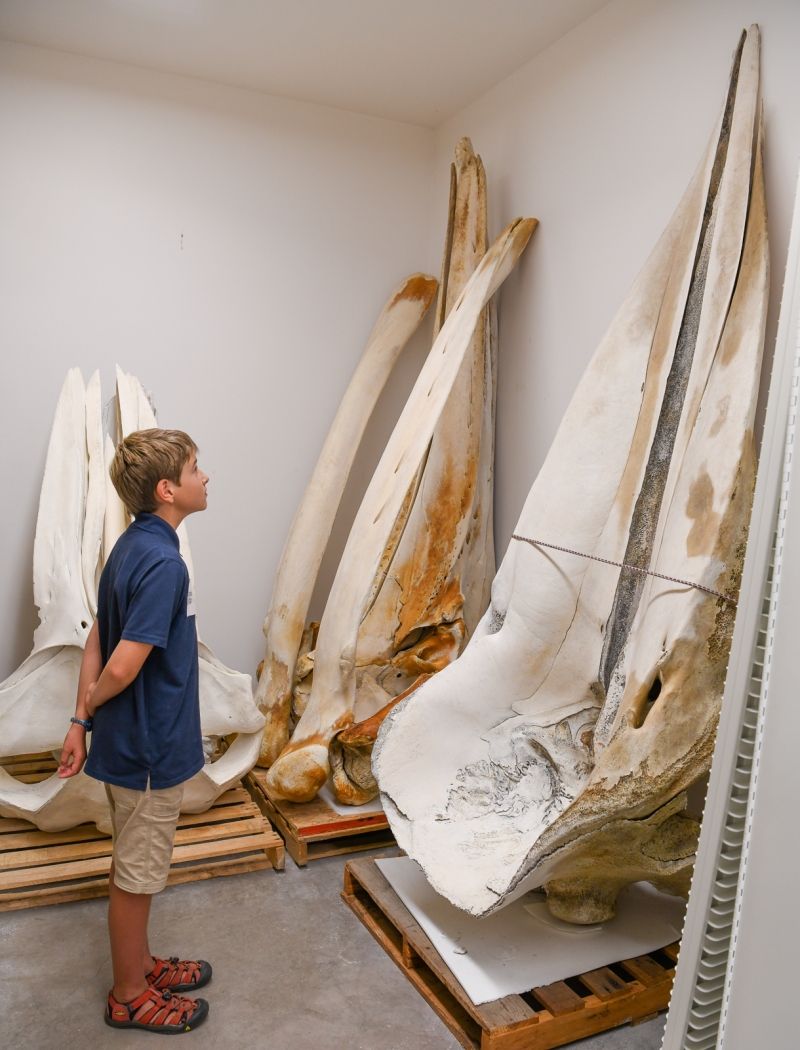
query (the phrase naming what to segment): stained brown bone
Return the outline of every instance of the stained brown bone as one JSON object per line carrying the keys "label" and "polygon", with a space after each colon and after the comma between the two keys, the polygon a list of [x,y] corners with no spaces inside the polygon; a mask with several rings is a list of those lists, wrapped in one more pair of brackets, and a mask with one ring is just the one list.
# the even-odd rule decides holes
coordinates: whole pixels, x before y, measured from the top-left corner
{"label": "stained brown bone", "polygon": [[341,801],[347,801],[355,805],[363,805],[375,798],[379,790],[371,769],[371,757],[375,741],[381,725],[391,710],[413,693],[430,678],[431,674],[421,674],[411,686],[374,715],[336,734],[330,745],[330,757],[332,776],[337,797]]}

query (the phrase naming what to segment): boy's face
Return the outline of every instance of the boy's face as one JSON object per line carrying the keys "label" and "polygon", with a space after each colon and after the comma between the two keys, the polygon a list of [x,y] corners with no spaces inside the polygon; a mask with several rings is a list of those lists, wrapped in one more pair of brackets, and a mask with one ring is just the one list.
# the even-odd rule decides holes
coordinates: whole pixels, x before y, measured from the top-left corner
{"label": "boy's face", "polygon": [[179,486],[172,486],[173,500],[173,505],[177,510],[186,515],[199,511],[205,510],[207,506],[207,491],[206,487],[209,479],[199,468],[196,454],[192,453],[182,469]]}
{"label": "boy's face", "polygon": [[195,512],[205,510],[207,506],[207,495],[206,486],[209,479],[198,467],[196,454],[192,453],[182,468],[179,485],[167,479],[161,479],[156,486],[155,493],[157,505],[154,513],[163,518],[176,529],[185,517]]}

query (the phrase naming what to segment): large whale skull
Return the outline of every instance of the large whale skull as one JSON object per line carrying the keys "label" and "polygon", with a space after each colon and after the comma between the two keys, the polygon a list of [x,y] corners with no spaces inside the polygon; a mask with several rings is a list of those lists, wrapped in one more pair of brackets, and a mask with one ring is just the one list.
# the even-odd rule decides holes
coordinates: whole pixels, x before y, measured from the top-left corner
{"label": "large whale skull", "polygon": [[482,916],[530,889],[544,885],[551,911],[566,920],[587,924],[611,917],[619,888],[642,879],[678,895],[688,892],[699,826],[686,812],[686,790],[709,769],[735,612],[733,602],[694,587],[610,566],[579,555],[628,564],[736,596],[743,561],[755,471],[753,425],[766,314],[768,270],[764,187],[758,115],[759,37],[755,26],[740,41],[722,116],[692,183],[586,370],[524,507],[515,535],[568,549],[576,554],[514,540],[494,582],[490,608],[462,656],[389,713],[377,738],[372,765],[398,843],[420,863],[433,886],[460,908]]}
{"label": "large whale skull", "polygon": [[[97,586],[104,561],[129,520],[107,474],[115,446],[108,435],[104,443],[99,373],[94,374],[85,389],[79,369],[69,371],[58,402],[46,460],[34,546],[34,596],[41,622],[35,633],[32,653],[12,676],[0,685],[0,757],[60,750],[74,710],[82,651],[97,609]],[[201,641],[199,648],[199,676],[202,731],[211,738],[238,734],[230,747],[186,784],[182,808],[186,812],[202,812],[256,762],[264,720],[253,700],[249,676],[227,669]],[[38,783],[24,784],[0,768],[0,815],[22,817],[46,831],[59,831],[92,820],[103,830],[111,830],[103,785],[82,773],[62,781],[55,775]],[[157,426],[153,410],[138,380],[117,370],[117,426],[121,435]],[[183,525],[178,530],[183,558],[194,576],[186,531]]]}

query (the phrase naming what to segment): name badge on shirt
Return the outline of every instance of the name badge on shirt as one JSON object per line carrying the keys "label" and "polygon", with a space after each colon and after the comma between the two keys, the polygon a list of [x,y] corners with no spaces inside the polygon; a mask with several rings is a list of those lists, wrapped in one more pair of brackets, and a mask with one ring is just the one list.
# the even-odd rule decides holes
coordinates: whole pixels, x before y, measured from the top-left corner
{"label": "name badge on shirt", "polygon": [[193,586],[191,580],[188,589],[186,614],[188,618],[196,615],[196,607]]}

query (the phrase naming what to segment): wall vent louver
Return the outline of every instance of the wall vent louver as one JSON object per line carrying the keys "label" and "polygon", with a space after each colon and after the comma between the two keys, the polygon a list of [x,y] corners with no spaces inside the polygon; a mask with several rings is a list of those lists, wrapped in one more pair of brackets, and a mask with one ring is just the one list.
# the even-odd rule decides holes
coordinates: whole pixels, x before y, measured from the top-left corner
{"label": "wall vent louver", "polygon": [[723,1046],[728,1001],[736,948],[738,928],[758,774],[759,756],[764,718],[769,698],[769,670],[774,639],[785,531],[785,523],[792,472],[792,459],[797,419],[798,392],[800,388],[800,331],[798,327],[795,342],[795,352],[777,518],[770,562],[764,585],[761,613],[750,677],[713,889],[684,1042],[684,1050],[708,1050]]}

